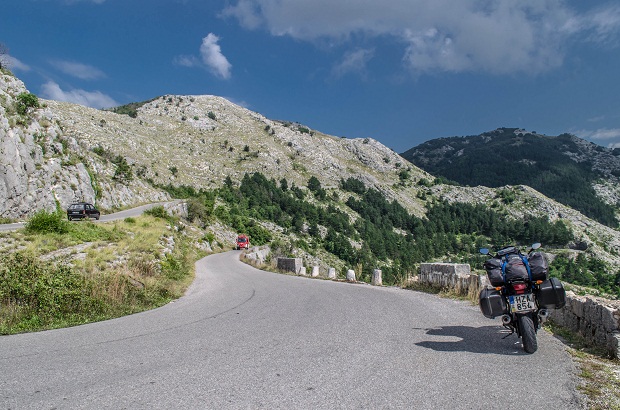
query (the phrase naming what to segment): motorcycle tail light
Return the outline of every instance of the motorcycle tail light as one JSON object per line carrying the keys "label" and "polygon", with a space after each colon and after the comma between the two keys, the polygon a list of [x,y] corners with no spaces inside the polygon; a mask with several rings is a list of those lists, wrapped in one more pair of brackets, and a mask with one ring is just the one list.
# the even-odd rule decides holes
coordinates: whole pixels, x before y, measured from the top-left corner
{"label": "motorcycle tail light", "polygon": [[521,294],[525,293],[527,286],[526,284],[522,283],[517,283],[519,284],[514,284],[513,287],[516,293],[517,294]]}

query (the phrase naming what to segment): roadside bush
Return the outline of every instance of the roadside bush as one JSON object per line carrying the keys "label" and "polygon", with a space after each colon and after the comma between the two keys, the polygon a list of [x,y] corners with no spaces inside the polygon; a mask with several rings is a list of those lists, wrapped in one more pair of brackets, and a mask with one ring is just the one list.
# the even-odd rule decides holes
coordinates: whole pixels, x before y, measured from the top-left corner
{"label": "roadside bush", "polygon": [[64,215],[59,212],[50,213],[44,210],[40,210],[33,215],[28,221],[25,226],[26,233],[53,233],[64,234],[69,231],[69,223],[64,219]]}
{"label": "roadside bush", "polygon": [[46,328],[66,318],[79,316],[83,310],[92,310],[95,305],[88,297],[90,284],[83,275],[75,272],[69,267],[65,265],[44,265],[37,258],[17,253],[3,256],[0,261],[0,334],[12,333],[29,330],[33,328]]}
{"label": "roadside bush", "polygon": [[170,216],[163,206],[159,205],[145,211],[143,213],[157,218],[169,220]]}

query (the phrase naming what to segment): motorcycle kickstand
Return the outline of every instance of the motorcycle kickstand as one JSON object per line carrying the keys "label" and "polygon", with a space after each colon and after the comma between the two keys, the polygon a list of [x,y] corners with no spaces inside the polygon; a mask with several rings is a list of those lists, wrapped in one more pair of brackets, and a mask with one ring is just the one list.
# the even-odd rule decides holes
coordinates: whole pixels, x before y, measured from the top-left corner
{"label": "motorcycle kickstand", "polygon": [[506,326],[502,326],[505,328],[511,331],[510,332],[510,333],[506,335],[503,338],[502,336],[502,340],[508,337],[513,335],[515,333],[515,329],[512,327]]}

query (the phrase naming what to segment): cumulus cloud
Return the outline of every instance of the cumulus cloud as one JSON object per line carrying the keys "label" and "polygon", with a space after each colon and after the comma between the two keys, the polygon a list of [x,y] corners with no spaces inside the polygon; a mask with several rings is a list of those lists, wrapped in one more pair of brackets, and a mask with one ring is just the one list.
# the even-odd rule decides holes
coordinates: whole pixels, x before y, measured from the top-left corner
{"label": "cumulus cloud", "polygon": [[41,91],[41,97],[48,99],[69,102],[100,109],[113,107],[120,105],[113,98],[98,91],[93,91],[91,92],[79,89],[75,89],[68,91],[62,90],[58,84],[52,81],[49,81],[43,85]]}
{"label": "cumulus cloud", "polygon": [[212,33],[210,33],[205,37],[204,37],[200,48],[200,52],[202,60],[207,67],[215,74],[220,77],[226,79],[230,78],[232,66],[224,55],[222,54],[220,45],[218,43],[220,38]]}
{"label": "cumulus cloud", "polygon": [[448,71],[452,72],[481,71],[499,74],[546,72],[563,64],[567,44],[576,38],[591,41],[609,41],[620,38],[620,6],[611,5],[583,14],[578,13],[559,0],[481,0],[435,0],[431,2],[426,0],[346,0],[335,2],[331,0],[237,0],[222,11],[221,16],[238,20],[240,25],[248,29],[264,29],[277,36],[287,36],[306,41],[329,39],[346,43],[358,38],[373,39],[390,39],[403,47],[403,62],[414,72]]}
{"label": "cumulus cloud", "polygon": [[192,55],[183,55],[175,57],[173,61],[174,64],[185,67],[204,67],[211,71],[214,75],[224,79],[229,79],[231,76],[231,72],[232,66],[222,52],[219,43],[220,38],[216,35],[210,32],[202,41],[199,52],[200,52],[200,58]]}
{"label": "cumulus cloud", "polygon": [[56,68],[62,72],[80,79],[87,80],[92,80],[102,78],[106,76],[104,72],[92,66],[76,62],[67,61],[59,60],[53,60],[49,62]]}

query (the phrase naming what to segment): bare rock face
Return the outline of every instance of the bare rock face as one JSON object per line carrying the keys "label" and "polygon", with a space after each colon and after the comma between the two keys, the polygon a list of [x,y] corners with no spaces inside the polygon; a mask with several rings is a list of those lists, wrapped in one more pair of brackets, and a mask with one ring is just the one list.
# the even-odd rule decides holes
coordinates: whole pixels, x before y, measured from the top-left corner
{"label": "bare rock face", "polygon": [[90,178],[83,165],[78,163],[62,165],[66,157],[62,143],[57,139],[61,132],[57,125],[50,121],[51,114],[47,108],[33,108],[25,115],[20,115],[16,110],[16,99],[19,94],[28,92],[22,82],[7,74],[1,72],[0,81],[0,216],[13,219],[20,219],[40,209],[54,210],[57,202],[67,204],[76,197],[94,200],[94,192],[90,182]]}
{"label": "bare rock face", "polygon": [[66,134],[61,123],[51,108],[42,99],[40,108],[30,108],[26,114],[19,114],[17,108],[18,95],[28,92],[23,83],[12,75],[2,71],[0,75],[0,217],[18,220],[23,219],[42,209],[52,211],[59,207],[63,209],[76,200],[94,203],[105,209],[140,203],[167,199],[168,195],[147,185],[141,181],[130,184],[118,184],[113,179],[114,166],[98,158],[93,153],[83,149],[74,138]]}

